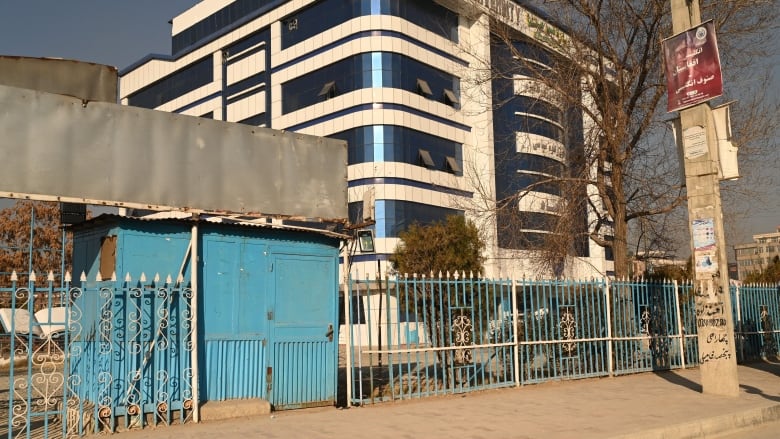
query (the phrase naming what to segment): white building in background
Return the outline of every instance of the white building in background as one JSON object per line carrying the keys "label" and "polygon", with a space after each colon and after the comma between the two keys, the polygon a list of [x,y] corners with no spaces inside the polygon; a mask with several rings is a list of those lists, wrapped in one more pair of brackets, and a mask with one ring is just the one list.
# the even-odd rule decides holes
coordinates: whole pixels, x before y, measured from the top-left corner
{"label": "white building in background", "polygon": [[735,245],[734,247],[737,266],[738,280],[744,280],[748,274],[761,272],[771,264],[775,257],[780,257],[780,226],[778,226],[775,232],[753,235],[753,242]]}
{"label": "white building in background", "polygon": [[[494,203],[566,168],[568,157],[583,151],[584,116],[552,101],[531,72],[480,84],[470,80],[483,61],[500,62],[511,57],[507,48],[490,44],[490,20],[463,1],[397,0],[204,0],[172,19],[172,55],[149,55],[120,72],[120,97],[123,104],[346,140],[349,145],[349,210],[351,223],[362,223],[364,200],[372,195],[376,253],[354,255],[353,272],[362,277],[387,268],[387,260],[398,242],[398,233],[414,222],[429,223],[457,213],[476,220],[486,236],[486,276],[536,276],[527,245],[550,233],[546,225],[555,215],[561,188],[551,184],[541,185],[516,205],[524,225],[520,228],[502,228],[505,218],[482,220],[472,207]],[[519,31],[516,48],[535,63],[546,64],[550,55],[535,38],[542,15],[520,5],[524,2],[482,0],[503,13],[505,22]],[[577,262],[567,268],[566,275],[582,277],[612,274],[613,264],[603,249],[587,238],[589,212],[583,212],[581,223],[573,225],[584,233],[575,245]]]}

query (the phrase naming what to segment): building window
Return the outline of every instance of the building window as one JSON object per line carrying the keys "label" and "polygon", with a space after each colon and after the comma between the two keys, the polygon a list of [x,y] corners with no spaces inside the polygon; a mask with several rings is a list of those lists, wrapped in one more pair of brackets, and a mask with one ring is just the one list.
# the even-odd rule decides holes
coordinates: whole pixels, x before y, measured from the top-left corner
{"label": "building window", "polygon": [[435,164],[428,150],[420,149],[418,155],[418,164],[427,168],[431,169],[435,168]]}
{"label": "building window", "polygon": [[443,93],[444,99],[444,103],[449,106],[456,107],[460,104],[459,100],[453,91],[448,89],[444,89]]}
{"label": "building window", "polygon": [[200,60],[139,90],[133,93],[128,96],[128,105],[145,108],[154,109],[163,104],[210,83],[213,82],[214,74],[213,61],[211,55]]}
{"label": "building window", "polygon": [[397,53],[377,52],[370,52],[356,55],[336,62],[282,84],[282,105],[283,115],[321,102],[321,95],[330,82],[340,95],[366,88],[393,88],[407,90],[428,97],[450,90],[451,100],[457,101],[457,96],[451,90],[458,89],[460,80],[455,76],[434,68],[409,57]]}
{"label": "building window", "polygon": [[373,125],[358,127],[330,135],[330,137],[346,141],[348,145],[348,163],[351,165],[370,162],[398,162],[421,166],[420,148],[428,152],[433,163],[444,163],[447,156],[452,157],[462,169],[462,144],[405,127],[393,125]]}
{"label": "building window", "polygon": [[266,127],[268,123],[267,113],[259,113],[261,114],[254,115],[237,122],[239,123],[254,126],[262,127]]}
{"label": "building window", "polygon": [[336,97],[336,84],[334,80],[329,82],[325,83],[320,91],[317,95],[319,97],[325,97],[325,99],[330,99]]}
{"label": "building window", "polygon": [[[400,200],[377,200],[375,207],[376,217],[375,238],[386,238],[397,237],[400,232],[405,230],[413,224],[427,225],[443,221],[450,215],[464,215],[463,211],[439,206]],[[352,224],[360,221],[363,202],[349,202],[349,217]]]}
{"label": "building window", "polygon": [[445,156],[445,170],[450,173],[455,174],[459,174],[463,171],[462,170],[460,166],[454,157],[447,156],[446,158]]}
{"label": "building window", "polygon": [[425,80],[417,78],[417,93],[424,96],[429,97],[433,94],[431,89],[429,85]]}
{"label": "building window", "polygon": [[283,27],[281,37],[282,49],[288,48],[305,40],[346,22],[353,18],[370,15],[387,15],[399,17],[419,26],[431,32],[453,41],[457,42],[458,15],[448,9],[433,2],[414,0],[373,1],[365,0],[361,1],[349,0],[331,0],[317,2],[310,7],[296,12],[294,16],[290,16],[282,20]]}
{"label": "building window", "polygon": [[175,55],[197,42],[203,39],[230,29],[239,22],[251,16],[257,16],[261,14],[280,3],[285,2],[282,0],[235,0],[230,4],[178,33],[172,37],[172,53]]}

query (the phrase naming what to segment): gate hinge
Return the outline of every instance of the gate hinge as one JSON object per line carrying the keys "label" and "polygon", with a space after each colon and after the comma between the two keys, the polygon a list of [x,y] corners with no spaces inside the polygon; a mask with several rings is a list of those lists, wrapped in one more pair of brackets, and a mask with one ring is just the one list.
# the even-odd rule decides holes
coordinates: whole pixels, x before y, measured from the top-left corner
{"label": "gate hinge", "polygon": [[274,319],[274,315],[273,311],[268,311],[267,314],[267,318],[268,320],[272,320]]}
{"label": "gate hinge", "polygon": [[272,387],[272,367],[267,367],[266,374],[266,382],[267,394],[270,394]]}

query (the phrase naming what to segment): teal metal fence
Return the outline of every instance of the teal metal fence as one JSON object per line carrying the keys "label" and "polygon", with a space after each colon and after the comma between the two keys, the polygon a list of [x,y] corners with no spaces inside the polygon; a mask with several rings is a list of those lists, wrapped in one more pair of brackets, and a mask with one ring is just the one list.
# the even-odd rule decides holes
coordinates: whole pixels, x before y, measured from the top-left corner
{"label": "teal metal fence", "polygon": [[352,280],[353,290],[349,300],[351,320],[348,338],[354,340],[347,355],[352,357],[351,372],[355,378],[352,398],[358,402],[392,400],[461,392],[469,390],[511,386],[514,381],[513,363],[510,358],[513,344],[512,335],[504,333],[503,325],[509,312],[506,307],[511,303],[511,282],[507,280],[483,280],[456,274],[448,278],[424,276],[389,280],[382,285],[383,294],[370,293],[372,287],[379,287],[380,283],[368,280]]}
{"label": "teal metal fence", "polygon": [[780,342],[780,285],[760,284],[758,285],[732,285],[731,290],[735,326],[738,360],[745,361],[761,358],[772,358],[777,356]]}
{"label": "teal metal fence", "polygon": [[86,433],[111,432],[150,425],[166,425],[185,422],[192,414],[191,317],[190,301],[192,293],[189,284],[180,279],[162,278],[157,275],[151,280],[142,275],[134,280],[128,274],[124,279],[86,283],[86,279],[81,279],[82,287],[71,291],[71,341],[69,353],[68,409],[75,421],[68,426],[70,432]]}
{"label": "teal metal fence", "polygon": [[5,420],[0,427],[0,437],[15,438],[73,437],[94,433],[109,433],[131,428],[185,422],[192,414],[191,321],[189,285],[181,280],[141,279],[87,283],[82,277],[79,288],[74,286],[67,275],[61,284],[51,273],[45,283],[37,282],[33,273],[27,282],[19,283],[14,273],[9,287],[0,287],[0,321],[4,330],[0,335],[0,419]]}
{"label": "teal metal fence", "polygon": [[[693,286],[672,281],[652,282],[641,280],[542,280],[478,279],[464,273],[442,274],[435,276],[396,276],[383,279],[351,279],[344,306],[350,318],[342,329],[348,368],[347,391],[350,404],[363,404],[466,392],[490,388],[516,386],[555,380],[621,375],[699,366],[699,356]],[[736,286],[731,288],[739,361],[778,355],[780,335],[776,322],[780,319],[780,293],[777,286]]]}

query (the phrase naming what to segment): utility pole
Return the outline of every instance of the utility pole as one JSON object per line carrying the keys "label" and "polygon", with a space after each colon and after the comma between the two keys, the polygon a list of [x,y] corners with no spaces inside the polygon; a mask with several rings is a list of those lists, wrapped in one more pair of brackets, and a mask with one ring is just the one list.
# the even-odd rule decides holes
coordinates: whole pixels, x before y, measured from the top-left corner
{"label": "utility pole", "polygon": [[[728,277],[727,260],[720,191],[718,139],[712,109],[707,102],[680,110],[680,124],[688,201],[688,216],[695,276],[695,303],[702,388],[704,393],[738,397],[739,391],[733,321]],[[701,19],[698,0],[671,0],[673,33],[678,34],[701,24]]]}

